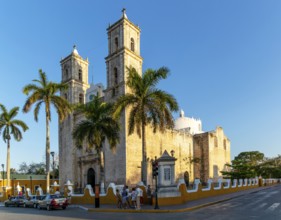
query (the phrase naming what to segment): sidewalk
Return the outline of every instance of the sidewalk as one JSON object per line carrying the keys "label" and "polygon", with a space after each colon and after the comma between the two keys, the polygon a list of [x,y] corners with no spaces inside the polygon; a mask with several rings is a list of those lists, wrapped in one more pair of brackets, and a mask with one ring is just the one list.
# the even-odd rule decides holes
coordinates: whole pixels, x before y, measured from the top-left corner
{"label": "sidewalk", "polygon": [[192,201],[180,205],[162,206],[158,209],[154,209],[154,204],[153,206],[147,205],[142,205],[141,210],[129,209],[119,209],[114,205],[100,205],[100,208],[96,208],[95,209],[94,204],[72,205],[69,207],[78,207],[84,210],[92,212],[115,212],[138,213],[166,213],[185,212],[195,210],[204,207],[223,202],[242,196],[264,190],[274,187],[279,186],[279,183],[278,185],[268,186],[255,188],[255,189],[246,190],[234,193],[206,198]]}

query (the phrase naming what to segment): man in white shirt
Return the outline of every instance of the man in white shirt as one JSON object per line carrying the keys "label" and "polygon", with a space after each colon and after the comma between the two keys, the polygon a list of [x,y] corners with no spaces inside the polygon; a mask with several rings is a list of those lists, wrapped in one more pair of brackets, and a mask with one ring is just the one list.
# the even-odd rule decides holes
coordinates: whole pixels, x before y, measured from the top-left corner
{"label": "man in white shirt", "polygon": [[136,199],[137,207],[136,209],[139,210],[141,209],[140,204],[140,199],[143,194],[143,190],[139,187],[136,189],[137,195]]}

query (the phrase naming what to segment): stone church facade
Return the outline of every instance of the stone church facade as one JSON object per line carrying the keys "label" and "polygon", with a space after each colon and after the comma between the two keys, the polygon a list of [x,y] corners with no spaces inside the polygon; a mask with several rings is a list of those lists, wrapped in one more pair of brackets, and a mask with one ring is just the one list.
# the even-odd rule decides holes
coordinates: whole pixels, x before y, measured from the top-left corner
{"label": "stone church facade", "polygon": [[[68,179],[73,183],[76,188],[83,188],[87,184],[95,185],[96,184],[107,185],[111,182],[118,184],[137,184],[141,179],[141,166],[142,154],[141,140],[136,134],[128,135],[128,112],[126,109],[120,119],[121,128],[120,135],[120,142],[114,151],[110,150],[108,142],[105,142],[101,156],[102,166],[100,168],[98,162],[99,158],[96,152],[92,149],[88,149],[85,147],[81,150],[76,147],[71,134],[76,123],[83,119],[83,116],[73,113],[59,125],[59,161],[60,183],[65,183]],[[221,126],[210,132],[203,132],[201,121],[191,118],[184,117],[182,110],[180,116],[175,122],[175,129],[166,131],[165,133],[153,133],[151,128],[148,126],[146,131],[147,151],[147,184],[152,184],[152,169],[151,160],[157,157],[161,157],[165,150],[176,158],[175,169],[175,179],[183,178],[185,172],[188,172],[190,179],[199,178],[204,182],[209,178],[219,178],[221,170],[225,169],[225,164],[230,162],[230,141],[225,135]],[[119,96],[130,92],[126,84],[127,72],[126,68],[132,66],[140,73],[142,73],[142,65],[143,59],[140,54],[140,28],[128,19],[124,10],[121,19],[111,25],[107,28],[108,40],[108,56],[105,58],[106,62],[106,89],[104,89],[102,84],[88,84],[88,59],[81,58],[75,46],[71,54],[61,60],[62,82],[67,83],[69,87],[67,91],[60,94],[65,98],[71,103],[85,103],[91,100],[92,95],[98,94],[103,97],[105,102],[114,102]],[[195,164],[194,160],[195,158],[199,158]]]}

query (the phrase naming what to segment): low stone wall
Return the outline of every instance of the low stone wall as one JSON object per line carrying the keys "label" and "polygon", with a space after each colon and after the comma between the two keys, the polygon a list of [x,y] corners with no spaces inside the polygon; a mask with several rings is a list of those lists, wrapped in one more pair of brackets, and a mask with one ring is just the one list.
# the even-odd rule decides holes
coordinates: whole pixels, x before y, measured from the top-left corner
{"label": "low stone wall", "polygon": [[[84,194],[72,194],[71,197],[71,204],[95,204],[95,195],[91,186],[90,185],[86,185],[88,186],[84,189]],[[105,194],[99,194],[100,204],[117,204],[116,193],[116,188],[117,188],[115,184],[111,183],[107,189],[107,193]],[[145,187],[144,186],[140,186],[142,189],[144,193],[143,194],[144,198],[148,197],[146,195]],[[145,199],[144,203],[146,201]]]}
{"label": "low stone wall", "polygon": [[[269,185],[280,183],[280,179],[261,179],[255,178],[257,179],[234,180],[231,184],[230,180],[221,180],[217,183],[217,187],[210,179],[208,182],[208,186],[203,188],[199,180],[195,180],[193,189],[187,189],[185,184],[183,180],[180,180],[178,186],[172,189],[177,191],[161,193],[161,189],[158,195],[158,204],[162,206],[168,205],[172,205],[183,204],[189,201],[205,198],[213,196],[227,194],[241,191],[259,187]],[[71,194],[71,204],[95,204],[95,195],[92,190],[91,186],[87,186],[84,190],[84,194]],[[111,183],[107,189],[107,193],[99,195],[100,200],[100,204],[117,204],[116,195],[116,184]],[[140,187],[143,191],[144,204],[150,204],[146,194],[146,186],[142,185],[138,187]],[[155,204],[155,198],[153,198],[151,203]],[[178,196],[170,196],[168,195],[178,194]]]}
{"label": "low stone wall", "polygon": [[[161,197],[161,195],[158,196],[158,204],[162,206],[169,205],[173,205],[187,203],[185,202],[196,200],[213,196],[228,194],[241,191],[259,187],[269,185],[280,183],[280,179],[261,179],[255,178],[257,179],[234,180],[232,184],[229,180],[221,180],[215,188],[215,184],[210,180],[208,180],[208,186],[203,188],[199,180],[194,182],[194,189],[187,190],[185,183],[180,182],[178,185],[178,189],[180,192],[180,196],[176,197]],[[153,199],[153,203],[155,203],[155,199]]]}
{"label": "low stone wall", "polygon": [[[202,186],[199,180],[195,180],[192,189],[187,189],[185,184],[183,180],[180,180],[177,186],[171,188],[171,191],[167,190],[163,192],[164,191],[159,190],[158,197],[158,204],[162,206],[168,205],[172,205],[183,204],[189,201],[205,198],[213,196],[227,194],[245,190],[265,186],[276,184],[281,182],[281,179],[262,179],[254,178],[256,179],[234,180],[231,184],[230,180],[221,180],[217,183],[214,183],[210,180],[208,180],[207,187],[202,187]],[[66,186],[65,189],[65,196],[70,198],[70,204],[91,204],[95,205],[95,196],[98,196],[100,200],[100,204],[117,204],[116,193],[116,189],[121,187],[116,185],[112,182],[108,187],[105,194],[95,195],[91,186],[89,184],[84,190],[84,194],[75,194],[69,195]],[[6,200],[8,195],[11,195],[11,188],[9,189],[5,189],[0,195],[0,203]],[[150,202],[147,196],[146,191],[146,187],[142,184],[138,185],[143,191],[144,204],[149,204]],[[155,204],[155,199],[153,196],[152,200],[152,204]]]}

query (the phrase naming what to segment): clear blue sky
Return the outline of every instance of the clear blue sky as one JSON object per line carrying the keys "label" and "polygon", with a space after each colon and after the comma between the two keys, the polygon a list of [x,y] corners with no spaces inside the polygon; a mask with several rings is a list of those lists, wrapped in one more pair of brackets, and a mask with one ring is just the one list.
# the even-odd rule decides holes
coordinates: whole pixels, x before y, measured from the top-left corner
{"label": "clear blue sky", "polygon": [[[30,1],[1,1],[0,12],[0,74],[1,78],[0,101],[9,109],[15,106],[23,106],[27,96],[22,94],[22,87],[38,77],[38,69],[42,67],[51,81],[61,81],[60,60],[71,52],[73,44],[76,44],[80,55],[89,58],[90,64],[89,72],[95,83],[101,82],[105,84],[106,69],[104,59],[107,55],[107,40],[106,29],[109,23],[113,23],[121,17],[121,9],[125,7],[130,20],[141,27],[141,54],[144,59],[143,69],[150,68],[158,68],[164,65],[170,68],[171,76],[159,86],[174,95],[187,116],[193,116],[202,120],[204,131],[213,130],[218,125],[223,127],[231,142],[231,150],[232,158],[242,151],[258,150],[270,157],[280,154],[281,132],[281,14],[281,0],[262,1],[256,0],[217,1],[213,0],[183,1],[144,0],[140,1],[79,1],[75,0],[47,1],[28,0]],[[19,113],[19,118],[25,121],[30,128],[24,135],[24,139],[18,143],[13,140],[11,144],[11,163],[16,169],[21,162],[42,162],[45,154],[45,125],[44,114],[42,110],[38,124],[34,122],[32,112],[28,114]],[[51,129],[51,150],[58,152],[58,128],[56,115],[54,111]],[[0,163],[6,163],[6,144],[0,139]]]}

